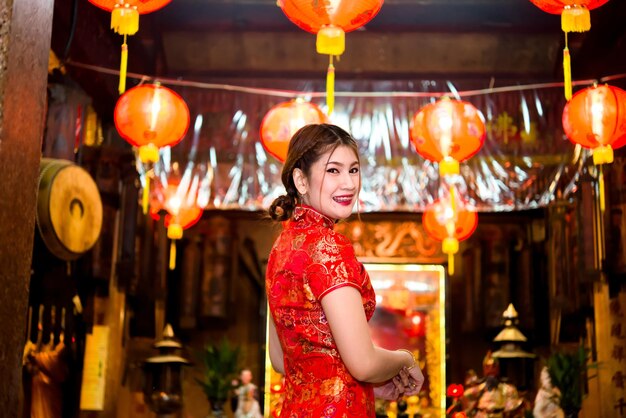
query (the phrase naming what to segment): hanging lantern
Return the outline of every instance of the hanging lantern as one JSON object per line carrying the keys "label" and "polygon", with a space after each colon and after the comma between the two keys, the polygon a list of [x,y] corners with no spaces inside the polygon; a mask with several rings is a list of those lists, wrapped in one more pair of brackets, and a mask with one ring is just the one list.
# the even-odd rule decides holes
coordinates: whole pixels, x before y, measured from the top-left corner
{"label": "hanging lantern", "polygon": [[[570,141],[583,147],[592,149],[593,155],[593,162],[597,165],[613,163],[613,150],[626,145],[626,91],[609,85],[602,85],[587,88],[576,93],[564,108],[562,119],[564,131]],[[604,210],[604,180],[602,171],[600,168],[599,181],[599,192],[601,209]]]}
{"label": "hanging lantern", "polygon": [[591,25],[589,11],[603,5],[609,0],[529,0],[542,10],[548,13],[561,15],[561,28],[565,35],[565,47],[563,51],[564,87],[566,100],[570,100],[572,96],[571,73],[571,61],[568,47],[567,36],[568,32],[585,32],[590,30]]}
{"label": "hanging lantern", "polygon": [[340,0],[331,2],[327,1],[323,2],[316,0],[278,0],[277,3],[289,19],[303,30],[317,34],[316,45],[317,53],[329,55],[329,65],[327,73],[327,83],[326,87],[328,114],[330,115],[334,108],[334,72],[333,57],[338,57],[345,51],[345,33],[360,28],[368,22],[378,13],[382,6],[384,0],[364,0],[356,1]]}
{"label": "hanging lantern", "polygon": [[260,131],[261,142],[266,151],[283,163],[286,159],[289,143],[293,135],[298,130],[304,126],[310,124],[327,123],[327,117],[318,106],[312,103],[306,102],[300,99],[296,99],[288,102],[281,103],[271,108],[262,120]]}
{"label": "hanging lantern", "polygon": [[459,174],[459,162],[466,160],[479,151],[483,144],[486,132],[485,125],[479,111],[470,103],[445,97],[438,101],[427,105],[414,115],[411,124],[410,137],[418,153],[427,159],[439,163],[440,176]]}
{"label": "hanging lantern", "polygon": [[179,184],[174,183],[170,183],[164,191],[162,195],[163,202],[154,202],[151,206],[151,216],[156,220],[160,220],[159,211],[162,210],[168,211],[164,219],[164,224],[167,229],[167,237],[171,240],[170,245],[169,267],[172,271],[175,267],[176,253],[176,240],[180,240],[183,235],[183,231],[195,225],[201,218],[203,213],[203,209],[197,206],[195,200],[195,196],[190,198],[184,190],[180,190]]}
{"label": "hanging lantern", "polygon": [[[190,122],[189,110],[184,100],[175,92],[158,84],[145,84],[130,89],[119,98],[114,109],[114,120],[116,128],[121,137],[134,146],[139,148],[139,158],[143,164],[152,164],[159,159],[159,148],[166,146],[173,146],[182,140],[186,133]],[[147,211],[151,169],[145,177],[146,182],[143,192],[142,204],[144,215]]]}
{"label": "hanging lantern", "polygon": [[139,23],[139,15],[153,12],[160,9],[172,1],[170,0],[88,0],[93,4],[98,7],[111,13],[111,29],[124,37],[123,43],[121,49],[120,76],[118,90],[121,95],[125,90],[128,56],[127,35],[133,35],[138,31]]}
{"label": "hanging lantern", "polygon": [[442,241],[442,251],[448,255],[448,271],[450,275],[454,274],[454,260],[453,256],[458,252],[460,242],[470,237],[477,227],[478,219],[477,213],[466,206],[461,200],[457,198],[455,189],[451,187],[449,196],[444,199],[439,199],[427,208],[423,215],[422,222],[425,231],[434,239],[438,241]]}

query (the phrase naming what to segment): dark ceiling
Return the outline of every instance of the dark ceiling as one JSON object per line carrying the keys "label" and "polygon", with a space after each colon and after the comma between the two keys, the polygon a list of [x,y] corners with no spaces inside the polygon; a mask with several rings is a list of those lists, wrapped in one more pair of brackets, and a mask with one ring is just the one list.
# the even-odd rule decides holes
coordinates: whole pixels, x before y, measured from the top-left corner
{"label": "dark ceiling", "polygon": [[[528,0],[386,0],[379,14],[361,30],[346,35],[346,51],[337,65],[337,79],[483,79],[503,82],[562,81],[561,59],[564,37],[560,29],[560,18],[541,11]],[[129,71],[134,73],[190,80],[245,79],[324,79],[327,58],[315,54],[315,36],[305,32],[288,20],[274,0],[173,0],[169,5],[153,13],[141,16],[139,33],[129,38]],[[118,69],[121,37],[109,29],[110,15],[84,0],[56,0],[52,42],[53,51],[69,62],[87,64],[112,69]],[[573,79],[597,78],[626,71],[626,0],[610,0],[607,4],[591,12],[592,28],[588,33],[570,35],[569,43],[572,56]],[[117,78],[68,64],[69,75],[94,98],[100,111],[109,113],[117,97]]]}

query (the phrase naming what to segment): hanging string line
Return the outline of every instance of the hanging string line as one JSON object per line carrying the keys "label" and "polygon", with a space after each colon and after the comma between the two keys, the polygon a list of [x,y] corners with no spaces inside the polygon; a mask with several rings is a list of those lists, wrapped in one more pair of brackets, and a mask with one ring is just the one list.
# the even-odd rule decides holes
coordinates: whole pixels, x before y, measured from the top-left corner
{"label": "hanging string line", "polygon": [[[320,98],[326,96],[326,92],[312,92],[240,86],[227,84],[211,83],[195,81],[150,76],[143,74],[127,72],[127,77],[144,82],[148,80],[157,81],[164,85],[169,85],[228,91],[279,97],[294,98],[303,97]],[[562,87],[564,82],[552,82],[550,83],[540,83],[469,90],[455,92],[455,96],[464,97],[483,95],[496,93],[520,91]],[[341,92],[335,91],[335,97],[434,97],[449,96],[451,92],[429,92],[395,91],[357,92],[359,91]],[[71,61],[66,61],[66,65],[106,74],[119,76],[119,70]],[[626,73],[606,76],[598,79],[577,80],[572,82],[572,86],[582,86],[602,83],[626,78]]]}

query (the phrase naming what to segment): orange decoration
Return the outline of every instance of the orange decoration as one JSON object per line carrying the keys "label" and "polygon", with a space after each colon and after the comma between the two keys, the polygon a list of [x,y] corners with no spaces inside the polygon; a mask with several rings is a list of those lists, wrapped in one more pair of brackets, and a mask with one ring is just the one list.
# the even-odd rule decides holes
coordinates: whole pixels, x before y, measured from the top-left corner
{"label": "orange decoration", "polygon": [[451,187],[449,196],[444,199],[439,199],[429,206],[423,214],[422,223],[425,230],[429,236],[438,241],[442,241],[442,251],[448,255],[448,270],[450,275],[454,274],[454,270],[453,255],[458,252],[459,246],[459,241],[463,241],[473,234],[477,226],[478,221],[478,217],[476,212],[467,208],[465,204],[456,195],[455,189]]}
{"label": "orange decoration", "polygon": [[626,91],[619,88],[607,85],[588,87],[576,93],[564,108],[562,119],[564,131],[571,142],[593,150],[593,159],[595,164],[611,163],[613,159],[613,150],[626,144]]}
{"label": "orange decoration", "polygon": [[162,200],[155,202],[151,205],[151,216],[156,220],[160,219],[159,212],[162,208],[168,212],[165,216],[164,223],[167,228],[167,236],[171,240],[169,266],[172,271],[175,267],[176,251],[175,240],[181,239],[183,235],[183,230],[187,229],[196,224],[201,218],[203,213],[203,209],[197,206],[195,196],[189,196],[185,191],[180,190],[178,182],[170,182],[163,191],[161,196],[159,196]]}
{"label": "orange decoration", "polygon": [[334,73],[333,56],[339,56],[345,51],[345,33],[360,28],[368,22],[378,13],[382,6],[384,0],[361,0],[357,1],[347,0],[328,1],[310,0],[276,0],[279,6],[290,20],[305,31],[317,34],[316,49],[319,54],[329,55],[330,61],[327,73],[327,98],[328,114],[331,114],[334,108]]}
{"label": "orange decoration", "polygon": [[469,158],[479,151],[483,144],[486,132],[484,123],[478,110],[470,103],[445,97],[438,101],[427,105],[414,115],[411,124],[410,137],[418,153],[427,159],[439,163],[440,176],[459,174],[459,162]]}
{"label": "orange decoration", "polygon": [[383,0],[361,0],[356,2],[347,0],[330,1],[308,0],[278,0],[278,4],[290,20],[302,29],[311,33],[317,34],[321,28],[329,25],[333,25],[339,27],[345,32],[350,32],[364,25],[372,19],[380,10],[383,4]]}
{"label": "orange decoration", "polygon": [[317,105],[297,99],[289,102],[280,103],[270,109],[261,122],[260,135],[262,144],[266,151],[283,163],[286,159],[289,143],[293,135],[298,130],[304,126],[310,124],[327,123],[327,117]]}
{"label": "orange decoration", "polygon": [[[114,109],[114,121],[119,135],[135,147],[149,147],[155,150],[165,146],[172,146],[181,141],[187,132],[190,121],[189,110],[184,100],[176,93],[170,89],[157,84],[146,84],[130,89],[119,98]],[[156,155],[145,155],[152,161],[158,161],[158,151]]]}
{"label": "orange decoration", "polygon": [[567,33],[572,32],[582,32],[589,31],[591,26],[589,11],[605,4],[609,0],[529,0],[542,10],[548,13],[561,15],[561,26],[562,30],[565,34],[565,47],[563,51],[563,62],[565,99],[570,100],[572,96],[571,65],[571,61],[567,39]]}
{"label": "orange decoration", "polygon": [[599,7],[608,2],[608,0],[529,0],[539,8],[548,13],[561,15],[563,32],[583,32],[590,30],[590,23],[589,10]]}
{"label": "orange decoration", "polygon": [[[563,112],[562,120],[564,131],[571,142],[593,150],[593,160],[595,165],[608,164],[613,162],[614,155],[613,150],[626,145],[626,91],[609,85],[602,85],[587,88],[576,93],[566,105]],[[600,208],[604,211],[604,176],[600,169],[599,178],[599,184]]]}
{"label": "orange decoration", "polygon": [[138,31],[139,23],[139,15],[149,13],[160,9],[169,3],[172,0],[88,0],[93,4],[98,7],[111,13],[111,28],[117,33],[124,36],[124,40],[121,49],[120,78],[118,89],[120,94],[124,93],[126,85],[126,77],[128,56],[127,35],[133,35]]}
{"label": "orange decoration", "polygon": [[[139,147],[139,157],[142,163],[153,163],[159,160],[159,148],[166,146],[173,146],[182,140],[186,133],[190,122],[189,110],[184,100],[175,92],[158,84],[145,84],[130,89],[119,98],[114,109],[114,122],[117,130],[121,137],[134,146]],[[143,197],[143,212],[147,214],[150,175],[146,175]]]}
{"label": "orange decoration", "polygon": [[[172,224],[177,224],[181,226],[183,230],[185,230],[193,226],[201,219],[203,212],[201,208],[196,206],[188,208],[181,208],[179,211],[179,215],[175,218],[170,214],[168,213],[165,215],[164,222],[165,227],[169,227],[171,223]],[[157,221],[160,220],[159,209],[151,206],[150,212],[153,219]]]}

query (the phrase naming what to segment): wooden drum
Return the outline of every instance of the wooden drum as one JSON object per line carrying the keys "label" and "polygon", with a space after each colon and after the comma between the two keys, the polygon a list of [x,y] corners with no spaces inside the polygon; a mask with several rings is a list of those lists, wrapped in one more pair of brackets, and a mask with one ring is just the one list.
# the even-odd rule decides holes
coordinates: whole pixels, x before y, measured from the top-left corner
{"label": "wooden drum", "polygon": [[88,172],[70,161],[65,160],[42,158],[40,165],[37,205],[37,224],[43,241],[52,254],[63,260],[74,260],[91,248],[99,238],[102,226],[103,211],[100,195],[96,184]]}

